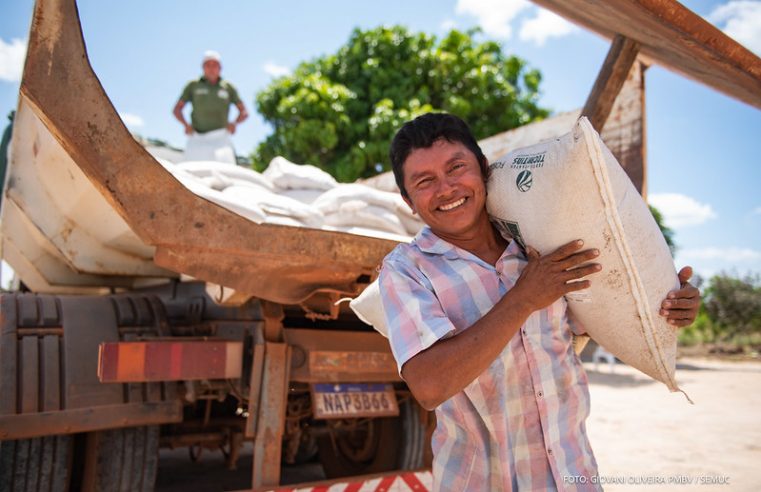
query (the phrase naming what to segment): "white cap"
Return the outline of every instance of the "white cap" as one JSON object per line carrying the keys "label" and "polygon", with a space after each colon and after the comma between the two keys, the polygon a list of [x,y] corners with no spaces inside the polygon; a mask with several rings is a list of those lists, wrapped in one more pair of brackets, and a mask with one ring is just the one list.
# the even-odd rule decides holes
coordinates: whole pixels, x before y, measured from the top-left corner
{"label": "white cap", "polygon": [[220,54],[216,51],[210,50],[208,50],[204,52],[202,63],[213,60],[219,63],[221,63],[221,58]]}

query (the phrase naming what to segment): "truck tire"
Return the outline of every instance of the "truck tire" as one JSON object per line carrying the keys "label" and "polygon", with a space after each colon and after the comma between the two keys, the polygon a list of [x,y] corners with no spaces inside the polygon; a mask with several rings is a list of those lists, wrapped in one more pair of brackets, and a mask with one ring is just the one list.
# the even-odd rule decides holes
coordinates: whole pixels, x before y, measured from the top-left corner
{"label": "truck tire", "polygon": [[69,481],[71,474],[71,470],[73,439],[71,435],[61,435],[27,439],[4,441],[0,441],[0,491],[19,492],[32,492],[43,491],[64,492],[69,490]]}
{"label": "truck tire", "polygon": [[87,436],[85,460],[82,481],[82,490],[89,492],[152,492],[154,488],[158,464],[159,426],[144,426],[109,430],[89,433]]}
{"label": "truck tire", "polygon": [[[421,417],[422,409],[412,399],[400,403],[400,415],[396,417],[370,419],[352,431],[320,436],[318,440],[319,458],[327,478],[333,478],[398,470],[413,470],[423,467],[424,453],[427,445],[425,424]],[[355,419],[360,422],[365,419]]]}

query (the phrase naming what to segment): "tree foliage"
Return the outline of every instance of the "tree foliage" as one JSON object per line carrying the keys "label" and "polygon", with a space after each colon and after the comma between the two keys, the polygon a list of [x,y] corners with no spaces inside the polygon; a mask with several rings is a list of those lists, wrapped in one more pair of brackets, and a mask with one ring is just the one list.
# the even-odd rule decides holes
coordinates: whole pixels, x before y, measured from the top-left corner
{"label": "tree foliage", "polygon": [[537,105],[541,74],[517,57],[504,54],[499,44],[491,41],[477,42],[473,38],[476,31],[462,32],[454,29],[441,39],[424,33],[412,33],[400,25],[366,30],[355,29],[346,44],[333,54],[300,64],[293,74],[276,79],[256,96],[256,105],[259,112],[273,128],[273,132],[251,155],[256,169],[264,169],[274,155],[281,155],[295,162],[314,164],[328,171],[341,181],[352,181],[390,169],[388,148],[395,131],[406,121],[426,112],[444,111],[456,114],[468,123],[478,139],[546,117],[549,112]]}
{"label": "tree foliage", "polygon": [[[679,342],[684,345],[693,345],[702,343],[725,344],[745,350],[761,346],[761,276],[750,274],[740,277],[726,273],[721,273],[710,278],[706,283],[699,313],[692,326],[679,331]],[[698,277],[695,282],[698,286],[702,280]]]}
{"label": "tree foliage", "polygon": [[672,255],[673,256],[677,249],[676,244],[674,240],[674,230],[666,226],[662,215],[660,211],[655,207],[649,204],[649,209],[662,233]]}
{"label": "tree foliage", "polygon": [[706,313],[725,337],[729,338],[736,335],[761,334],[761,278],[757,275],[747,275],[741,278],[720,274],[711,278],[704,294],[704,303]]}

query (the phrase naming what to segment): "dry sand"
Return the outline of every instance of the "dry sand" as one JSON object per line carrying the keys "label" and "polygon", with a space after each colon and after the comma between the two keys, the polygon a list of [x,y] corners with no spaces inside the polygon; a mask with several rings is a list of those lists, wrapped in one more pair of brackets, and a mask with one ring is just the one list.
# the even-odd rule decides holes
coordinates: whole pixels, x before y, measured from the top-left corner
{"label": "dry sand", "polygon": [[587,424],[589,437],[598,462],[600,475],[606,491],[645,490],[761,491],[761,362],[735,362],[690,358],[680,360],[677,366],[677,381],[695,403],[691,405],[681,393],[670,393],[665,386],[622,364],[616,364],[614,374],[607,364],[600,364],[598,371],[592,363],[584,363],[589,378],[592,409]]}

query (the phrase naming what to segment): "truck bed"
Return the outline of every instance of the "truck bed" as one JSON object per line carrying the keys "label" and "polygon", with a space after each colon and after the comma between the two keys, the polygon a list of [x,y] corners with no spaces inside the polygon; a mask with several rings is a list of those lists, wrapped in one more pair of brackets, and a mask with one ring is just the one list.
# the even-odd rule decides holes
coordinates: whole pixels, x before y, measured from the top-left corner
{"label": "truck bed", "polygon": [[129,134],[89,64],[74,0],[45,0],[36,3],[11,146],[11,155],[2,204],[2,255],[32,291],[64,293],[100,292],[120,287],[133,288],[183,274],[273,302],[291,304],[300,302],[321,291],[354,296],[366,284],[395,241],[332,231],[256,223],[190,192],[166,170]]}

